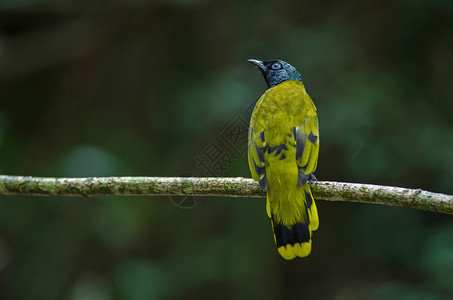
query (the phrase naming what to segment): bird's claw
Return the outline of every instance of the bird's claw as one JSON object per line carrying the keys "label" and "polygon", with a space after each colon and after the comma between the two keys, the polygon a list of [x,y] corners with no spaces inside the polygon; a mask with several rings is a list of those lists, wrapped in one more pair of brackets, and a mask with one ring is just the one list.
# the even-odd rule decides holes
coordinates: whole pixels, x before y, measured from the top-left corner
{"label": "bird's claw", "polygon": [[308,181],[308,185],[311,187],[313,183],[314,182],[319,181],[313,173],[310,174],[310,179]]}

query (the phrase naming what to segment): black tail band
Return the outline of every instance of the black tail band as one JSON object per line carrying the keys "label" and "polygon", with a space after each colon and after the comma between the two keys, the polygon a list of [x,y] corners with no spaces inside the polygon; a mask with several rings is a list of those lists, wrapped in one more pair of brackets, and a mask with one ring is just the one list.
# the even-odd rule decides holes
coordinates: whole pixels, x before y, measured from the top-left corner
{"label": "black tail band", "polygon": [[310,232],[307,224],[303,223],[296,223],[290,228],[284,225],[274,223],[274,235],[275,233],[277,247],[285,246],[288,244],[292,245],[298,243],[302,243],[310,241]]}

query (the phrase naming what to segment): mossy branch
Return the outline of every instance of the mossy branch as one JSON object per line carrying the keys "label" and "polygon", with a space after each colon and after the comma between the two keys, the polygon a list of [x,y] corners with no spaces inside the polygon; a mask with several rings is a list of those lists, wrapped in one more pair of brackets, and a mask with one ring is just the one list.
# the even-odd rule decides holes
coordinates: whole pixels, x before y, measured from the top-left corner
{"label": "mossy branch", "polygon": [[[49,196],[84,196],[131,195],[204,196],[249,197],[264,197],[265,193],[261,191],[257,182],[251,179],[243,178],[208,178],[180,177],[98,177],[76,178],[49,178],[0,175],[0,194],[7,194]],[[453,214],[453,196],[425,191],[418,189],[411,189],[396,187],[365,184],[319,181],[312,184],[312,189],[315,199],[371,203],[405,207],[449,214]]]}

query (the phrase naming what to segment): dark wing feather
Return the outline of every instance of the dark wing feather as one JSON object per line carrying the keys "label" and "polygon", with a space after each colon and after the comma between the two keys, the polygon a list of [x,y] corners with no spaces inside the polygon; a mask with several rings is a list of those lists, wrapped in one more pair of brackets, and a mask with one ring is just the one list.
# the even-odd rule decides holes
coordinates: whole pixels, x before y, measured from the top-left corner
{"label": "dark wing feather", "polygon": [[296,127],[294,127],[293,131],[296,144],[296,160],[298,165],[299,171],[299,184],[303,186],[307,182],[309,175],[316,170],[319,152],[319,127],[318,120],[317,116],[308,116],[304,121],[303,125]]}
{"label": "dark wing feather", "polygon": [[259,133],[255,131],[252,125],[249,130],[248,143],[248,159],[249,165],[253,179],[259,181],[260,186],[263,191],[266,191],[267,187],[267,182],[265,169],[265,165],[264,154],[267,150],[267,145],[265,139],[265,132],[263,131]]}

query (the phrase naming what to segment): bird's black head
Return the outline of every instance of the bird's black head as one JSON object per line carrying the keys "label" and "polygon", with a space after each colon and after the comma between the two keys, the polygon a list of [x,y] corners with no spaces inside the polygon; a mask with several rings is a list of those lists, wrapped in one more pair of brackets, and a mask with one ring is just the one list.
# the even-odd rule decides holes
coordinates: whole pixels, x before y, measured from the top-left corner
{"label": "bird's black head", "polygon": [[262,61],[254,59],[249,59],[248,61],[253,64],[257,66],[261,71],[265,78],[267,84],[269,88],[270,88],[288,80],[297,80],[302,82],[302,78],[300,74],[293,66],[286,62],[281,60],[276,60]]}

